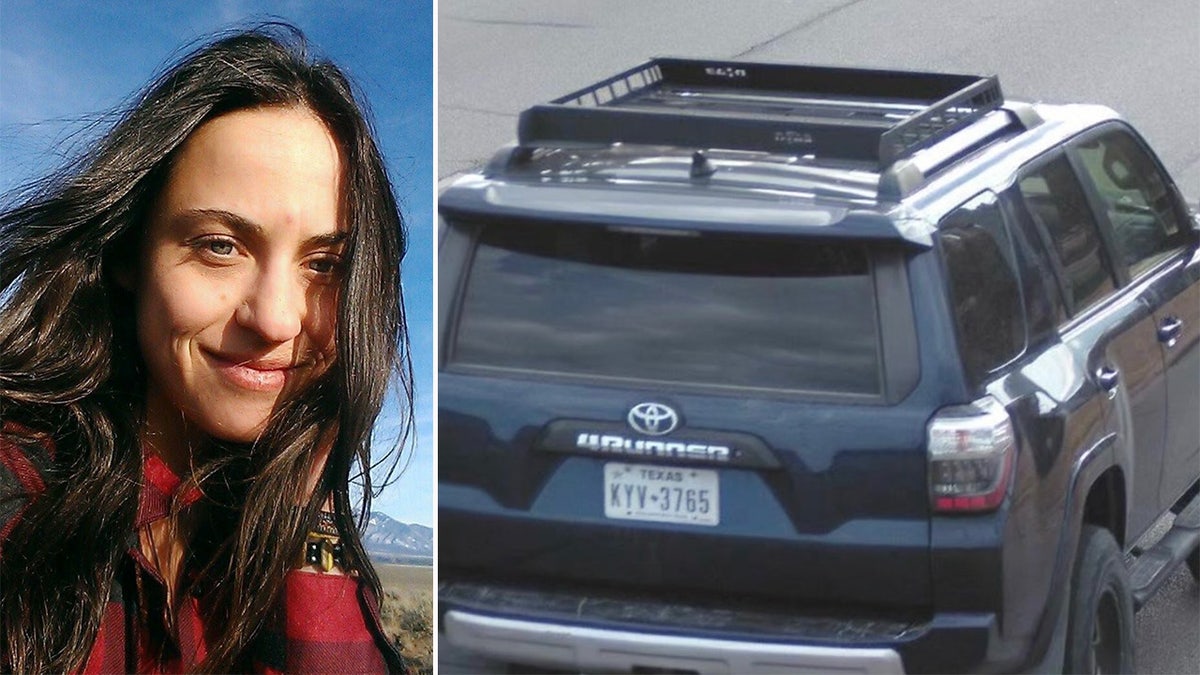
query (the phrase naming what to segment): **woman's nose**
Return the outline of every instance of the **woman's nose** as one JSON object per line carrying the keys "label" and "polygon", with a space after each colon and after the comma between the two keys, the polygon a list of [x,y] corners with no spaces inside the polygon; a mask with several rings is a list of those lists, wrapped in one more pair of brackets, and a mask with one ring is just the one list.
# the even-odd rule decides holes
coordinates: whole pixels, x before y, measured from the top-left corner
{"label": "woman's nose", "polygon": [[284,269],[264,269],[251,283],[252,287],[248,289],[243,304],[235,311],[238,324],[260,335],[265,341],[275,343],[287,342],[297,336],[301,331],[306,305],[304,290],[295,275]]}

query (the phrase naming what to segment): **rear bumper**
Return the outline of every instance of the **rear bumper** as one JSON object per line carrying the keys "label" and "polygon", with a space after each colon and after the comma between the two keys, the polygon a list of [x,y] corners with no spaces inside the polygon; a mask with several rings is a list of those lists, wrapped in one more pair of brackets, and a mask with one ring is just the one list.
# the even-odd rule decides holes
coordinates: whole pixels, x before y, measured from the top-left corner
{"label": "rear bumper", "polygon": [[687,599],[620,595],[598,589],[543,589],[503,584],[442,580],[439,593],[442,626],[448,646],[495,661],[587,672],[675,671],[712,673],[819,672],[874,673],[958,672],[1012,670],[1023,656],[1001,646],[993,613],[944,613],[926,617],[852,616],[843,611],[796,614],[794,606],[754,607],[691,602]]}
{"label": "rear bumper", "polygon": [[826,672],[876,674],[905,672],[899,653],[889,648],[844,648],[802,645],[771,644],[697,637],[686,637],[503,618],[452,609],[443,617],[445,636],[453,645],[493,659],[524,664],[585,671],[620,672],[654,669],[736,674]]}

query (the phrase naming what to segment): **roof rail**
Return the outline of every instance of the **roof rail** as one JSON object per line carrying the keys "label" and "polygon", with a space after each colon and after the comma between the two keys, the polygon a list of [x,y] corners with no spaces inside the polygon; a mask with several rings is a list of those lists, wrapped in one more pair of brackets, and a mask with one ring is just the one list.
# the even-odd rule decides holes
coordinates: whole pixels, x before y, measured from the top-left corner
{"label": "roof rail", "polygon": [[664,58],[658,58],[565,96],[527,109],[519,116],[518,143],[525,148],[624,143],[747,150],[875,162],[880,171],[947,137],[1001,106],[1003,99],[998,78],[933,73]]}

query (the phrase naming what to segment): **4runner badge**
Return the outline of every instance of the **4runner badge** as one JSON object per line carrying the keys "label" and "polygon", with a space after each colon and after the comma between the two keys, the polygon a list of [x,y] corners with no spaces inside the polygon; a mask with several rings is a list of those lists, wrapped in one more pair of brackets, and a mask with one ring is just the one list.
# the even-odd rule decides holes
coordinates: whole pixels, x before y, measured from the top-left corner
{"label": "4runner badge", "polygon": [[676,429],[679,423],[679,417],[675,410],[663,404],[651,402],[646,402],[635,405],[627,416],[628,423],[634,430],[644,434],[657,436],[667,434]]}

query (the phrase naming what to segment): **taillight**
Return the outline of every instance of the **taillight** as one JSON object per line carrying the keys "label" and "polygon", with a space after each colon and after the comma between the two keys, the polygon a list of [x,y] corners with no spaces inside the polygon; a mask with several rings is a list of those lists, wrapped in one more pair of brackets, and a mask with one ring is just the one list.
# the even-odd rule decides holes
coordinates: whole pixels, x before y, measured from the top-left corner
{"label": "taillight", "polygon": [[927,427],[927,449],[929,465],[929,488],[933,507],[936,512],[976,512],[993,510],[1001,504],[1007,491],[1015,455],[1015,440],[1011,420],[1003,405],[989,395],[968,405],[943,408],[934,415]]}

